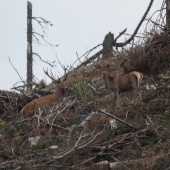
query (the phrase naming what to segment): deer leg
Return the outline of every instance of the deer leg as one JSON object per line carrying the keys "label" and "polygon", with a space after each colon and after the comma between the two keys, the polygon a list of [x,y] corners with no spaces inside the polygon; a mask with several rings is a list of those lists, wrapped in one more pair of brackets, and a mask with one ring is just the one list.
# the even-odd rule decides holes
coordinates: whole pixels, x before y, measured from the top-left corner
{"label": "deer leg", "polygon": [[119,104],[119,96],[118,91],[115,91],[115,95],[116,107],[120,107],[118,106]]}
{"label": "deer leg", "polygon": [[139,88],[138,82],[136,81],[132,81],[132,87],[136,92],[137,94],[134,101],[134,104],[137,97],[138,95],[139,97],[140,103],[142,99],[141,96],[141,92]]}
{"label": "deer leg", "polygon": [[[142,98],[141,95],[142,95],[142,93],[141,90],[137,87],[134,88],[137,93],[137,96],[136,97],[137,98],[137,96],[139,96],[139,101],[140,101],[140,103],[142,103]],[[135,99],[135,100],[137,100]]]}
{"label": "deer leg", "polygon": [[121,97],[121,93],[118,93],[118,106],[119,108],[121,104],[120,103]]}
{"label": "deer leg", "polygon": [[139,89],[138,88],[139,92],[139,96],[141,104],[143,103],[142,98],[142,91]]}
{"label": "deer leg", "polygon": [[141,102],[142,100],[142,92],[139,88],[138,86],[137,88],[137,93],[139,96]]}

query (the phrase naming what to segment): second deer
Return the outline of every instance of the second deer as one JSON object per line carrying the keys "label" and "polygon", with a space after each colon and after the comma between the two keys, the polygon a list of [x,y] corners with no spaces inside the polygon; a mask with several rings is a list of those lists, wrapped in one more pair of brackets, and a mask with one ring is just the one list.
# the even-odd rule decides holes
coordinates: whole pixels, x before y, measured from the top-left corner
{"label": "second deer", "polygon": [[103,78],[106,84],[107,90],[108,88],[109,93],[112,92],[115,94],[116,106],[119,107],[120,105],[120,101],[121,93],[124,92],[131,90],[132,88],[137,92],[137,96],[138,94],[141,102],[142,101],[141,92],[139,88],[139,87],[141,83],[143,78],[143,74],[139,72],[135,71],[133,71],[127,74],[118,76],[112,77],[109,75],[107,70],[105,68],[103,71]]}

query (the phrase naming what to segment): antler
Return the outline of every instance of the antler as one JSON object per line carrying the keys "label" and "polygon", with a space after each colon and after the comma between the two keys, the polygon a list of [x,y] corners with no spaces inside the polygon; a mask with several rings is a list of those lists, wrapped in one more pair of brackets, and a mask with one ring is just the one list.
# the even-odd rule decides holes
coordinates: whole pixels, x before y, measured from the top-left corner
{"label": "antler", "polygon": [[[66,72],[67,68],[63,67],[65,73],[64,76],[62,77],[61,81],[60,78],[58,77],[58,80],[55,79],[53,73],[51,72],[51,75],[49,75],[49,73],[48,73],[48,69],[45,71],[44,68],[43,68],[44,73],[47,75],[49,78],[52,79],[54,82],[57,82],[59,84],[59,83],[63,83],[65,81],[66,81],[68,76]],[[51,70],[50,70],[51,71]]]}
{"label": "antler", "polygon": [[63,79],[61,80],[61,84],[62,83],[67,80],[68,74],[67,76],[66,70],[67,72],[67,68],[63,67],[65,68],[63,68],[65,73]]}
{"label": "antler", "polygon": [[[58,80],[55,79],[53,73],[51,72],[51,75],[49,75],[49,73],[48,73],[48,69],[47,70],[44,70],[44,67],[43,70],[44,72],[49,78],[52,79],[54,82],[57,82],[59,84],[60,83],[60,78],[58,77]],[[50,71],[51,71],[51,70]]]}

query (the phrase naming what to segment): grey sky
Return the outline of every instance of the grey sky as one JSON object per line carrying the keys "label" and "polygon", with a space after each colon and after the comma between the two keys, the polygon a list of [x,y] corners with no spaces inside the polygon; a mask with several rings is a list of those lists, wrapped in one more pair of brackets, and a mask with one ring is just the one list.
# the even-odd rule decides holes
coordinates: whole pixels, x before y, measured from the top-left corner
{"label": "grey sky", "polygon": [[[76,50],[79,56],[80,56],[88,50],[103,42],[104,36],[109,32],[114,33],[115,37],[123,30],[127,27],[127,33],[132,34],[137,25],[144,13],[150,1],[151,0],[84,0],[31,0],[33,7],[33,16],[42,17],[47,20],[51,21],[54,25],[53,27],[48,26],[46,31],[48,36],[46,40],[52,44],[59,44],[59,47],[53,48],[55,53],[63,64],[71,64],[77,59]],[[16,82],[21,81],[19,77],[9,62],[8,57],[10,57],[11,61],[24,80],[26,80],[26,61],[27,41],[26,37],[27,19],[27,0],[0,0],[0,22],[1,20],[0,34],[0,90],[9,90]],[[33,51],[39,54],[45,60],[52,62],[56,59],[51,47],[41,40],[42,45],[33,44]],[[45,79],[49,82],[51,81],[46,78],[43,72],[43,67],[51,69],[49,66],[41,62],[38,57],[34,56],[33,71],[38,80]],[[155,0],[147,18],[155,11],[161,8],[162,0]],[[56,68],[51,70],[57,75],[61,76],[63,72],[58,63]],[[41,29],[35,21],[33,23],[33,27],[36,32],[42,33]],[[120,42],[124,41],[125,35],[117,41]],[[101,49],[101,47],[96,50],[92,54]],[[140,28],[143,29],[144,25]],[[21,85],[21,83],[16,85]]]}

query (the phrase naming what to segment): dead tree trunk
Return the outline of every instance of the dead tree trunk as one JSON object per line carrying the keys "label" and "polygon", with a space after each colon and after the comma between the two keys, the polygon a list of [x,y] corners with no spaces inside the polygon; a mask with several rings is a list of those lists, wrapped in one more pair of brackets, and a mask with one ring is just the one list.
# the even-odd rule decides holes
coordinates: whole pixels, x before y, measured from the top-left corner
{"label": "dead tree trunk", "polygon": [[105,37],[104,42],[103,40],[103,45],[102,58],[105,59],[110,58],[108,57],[113,56],[113,48],[114,40],[114,36],[110,31]]}
{"label": "dead tree trunk", "polygon": [[[27,83],[31,83],[32,81],[32,5],[28,0],[27,5]],[[28,85],[27,86],[27,92],[31,91],[32,89],[32,85],[30,84]]]}
{"label": "dead tree trunk", "polygon": [[166,0],[166,24],[170,29],[170,0]]}

